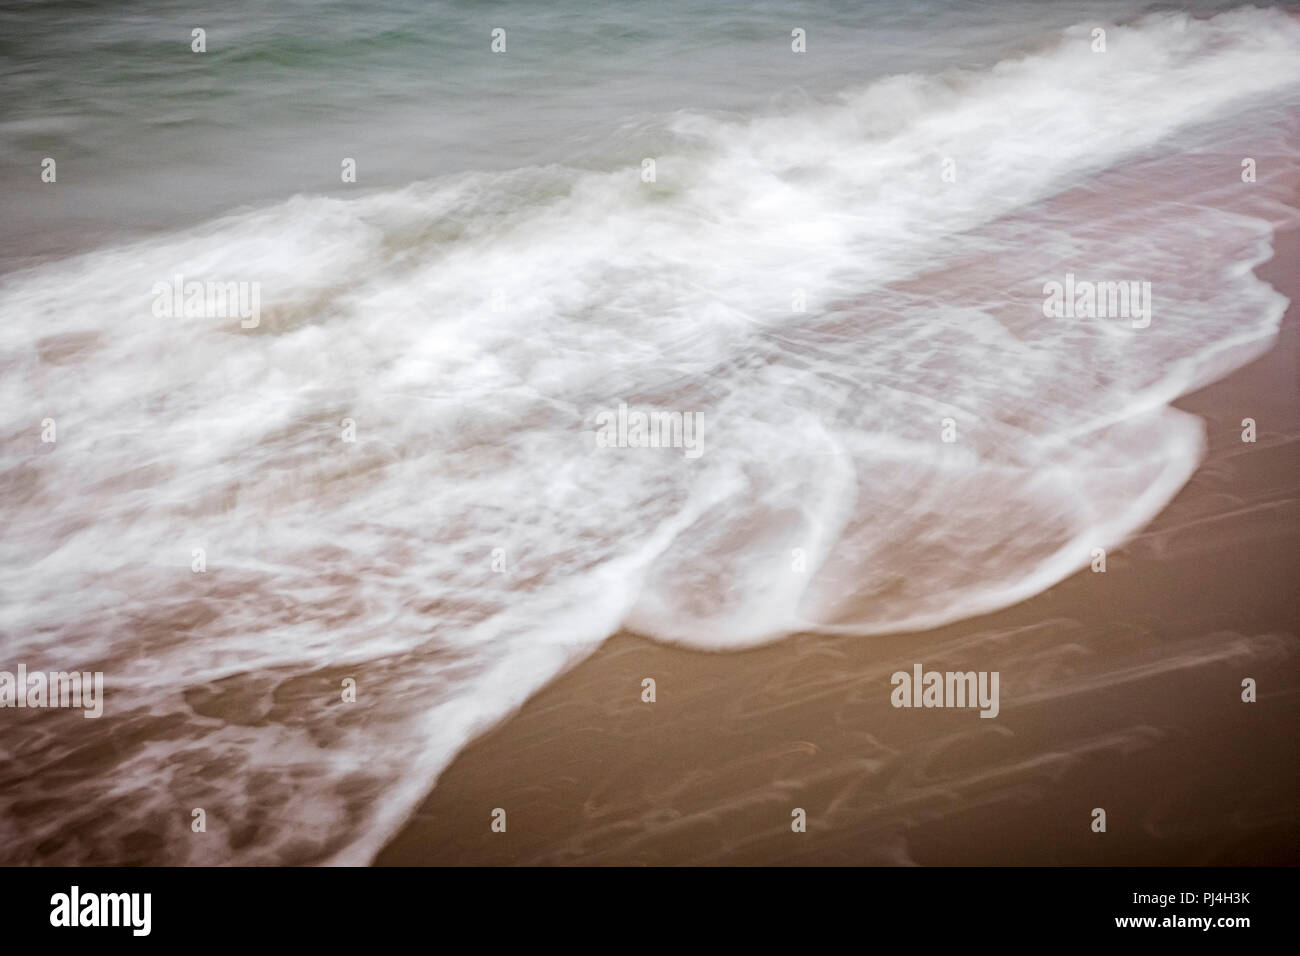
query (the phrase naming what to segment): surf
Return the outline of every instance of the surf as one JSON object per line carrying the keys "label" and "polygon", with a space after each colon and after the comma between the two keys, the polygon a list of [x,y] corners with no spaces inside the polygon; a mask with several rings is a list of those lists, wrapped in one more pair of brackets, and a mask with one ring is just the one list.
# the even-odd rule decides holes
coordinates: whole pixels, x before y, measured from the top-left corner
{"label": "surf", "polygon": [[[621,628],[701,650],[732,651],[803,631],[865,635],[920,629],[1001,607],[1041,591],[1130,536],[1166,504],[1198,464],[1203,426],[1168,403],[1268,348],[1286,301],[1249,271],[1269,255],[1272,230],[1295,214],[1280,177],[1242,184],[1238,159],[1257,152],[1292,173],[1300,27],[1281,11],[1243,10],[1204,19],[1161,13],[1111,30],[1105,54],[1091,52],[1089,23],[987,68],[895,75],[818,102],[745,114],[692,110],[658,118],[655,182],[642,180],[642,154],[597,170],[561,163],[454,174],[346,199],[307,195],[18,271],[0,278],[3,458],[0,632],[10,656],[46,671],[104,671],[105,719],[59,743],[26,724],[2,742],[4,859],[104,862],[149,819],[164,835],[151,860],[172,863],[367,862],[460,750]],[[1100,281],[1151,281],[1150,325],[1044,317],[1043,283],[1068,272]],[[699,457],[599,442],[603,416],[618,408],[669,409],[708,425]],[[259,289],[259,321],[155,315],[152,290],[176,277]],[[88,771],[59,779],[49,815],[18,819],[34,763],[56,768],[70,751]],[[190,807],[208,811],[205,840],[185,831]],[[1102,121],[1084,138],[1067,104]],[[49,740],[19,762],[15,740]],[[57,442],[40,443],[38,424],[57,420]],[[68,821],[96,827],[90,848]]]}

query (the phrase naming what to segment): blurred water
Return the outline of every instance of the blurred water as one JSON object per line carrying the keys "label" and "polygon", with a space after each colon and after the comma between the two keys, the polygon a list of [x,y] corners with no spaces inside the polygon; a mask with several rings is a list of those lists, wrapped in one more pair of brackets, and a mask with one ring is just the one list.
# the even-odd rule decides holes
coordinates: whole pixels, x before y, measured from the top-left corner
{"label": "blurred water", "polygon": [[[0,643],[6,663],[107,673],[106,717],[10,710],[0,746],[0,860],[57,862],[351,862],[368,860],[463,745],[622,626],[698,648],[735,649],[804,629],[869,633],[929,626],[1009,604],[1049,586],[1149,521],[1197,466],[1202,428],[1168,402],[1269,347],[1286,300],[1251,275],[1293,202],[1300,23],[1280,10],[1243,10],[1208,19],[1161,13],[1110,28],[1106,54],[1090,51],[1091,23],[1054,5],[807,7],[810,54],[793,57],[785,6],[671,5],[591,17],[575,8],[394,7],[370,17],[345,4],[285,7],[273,22],[236,4],[209,25],[207,60],[187,52],[188,14],[50,4],[29,30],[5,7],[5,84],[4,177],[31,170],[4,198],[9,272],[0,284]],[[1153,323],[1045,319],[1042,285],[1065,275],[1153,283]],[[621,404],[702,414],[704,454],[597,446],[597,417]],[[158,316],[152,290],[175,277],[261,284],[261,318]],[[356,156],[364,189],[336,187],[340,156]],[[59,155],[59,183],[39,184],[35,156]],[[509,28],[505,59],[487,52],[495,15]],[[190,838],[189,807],[209,810],[208,840]],[[1241,183],[1240,156],[1261,157],[1261,182]],[[58,422],[58,442],[40,442],[43,419]],[[344,678],[358,681],[356,704],[339,699]],[[641,181],[642,157],[657,158],[655,182]],[[955,422],[960,441],[940,442],[943,419]]]}
{"label": "blurred water", "polygon": [[[0,6],[0,271],[41,255],[54,255],[199,220],[236,207],[300,193],[339,193],[341,158],[357,159],[360,188],[395,186],[455,171],[505,169],[556,161],[605,169],[663,148],[662,120],[679,109],[747,112],[782,102],[821,101],[880,76],[954,66],[986,66],[1075,22],[1121,20],[1143,5],[1126,1],[969,3],[956,0],[876,0],[860,4],[670,0],[655,3],[501,2],[291,0],[273,5],[237,0],[198,10],[178,0],[139,0],[130,4],[33,0]],[[39,162],[48,155],[59,163],[59,189],[42,189]],[[789,33],[796,25],[808,31],[809,53],[792,56]],[[493,27],[507,29],[507,52],[494,56],[489,45]],[[190,52],[193,28],[207,30],[207,54]]]}

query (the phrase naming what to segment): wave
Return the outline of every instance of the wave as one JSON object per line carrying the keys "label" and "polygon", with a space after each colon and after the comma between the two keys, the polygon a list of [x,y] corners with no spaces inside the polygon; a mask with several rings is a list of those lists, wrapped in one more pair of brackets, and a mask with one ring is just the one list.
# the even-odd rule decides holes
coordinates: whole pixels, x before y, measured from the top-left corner
{"label": "wave", "polygon": [[[1284,12],[1247,9],[1203,19],[1164,13],[1109,29],[1105,53],[1092,52],[1089,26],[1070,29],[1050,47],[979,70],[892,77],[826,102],[748,118],[685,112],[666,119],[651,181],[639,157],[605,173],[554,166],[452,176],[347,201],[310,196],[12,274],[0,283],[3,443],[0,631],[7,658],[33,668],[105,671],[109,717],[19,712],[22,731],[0,742],[4,859],[47,862],[356,863],[370,860],[461,748],[621,627],[702,650],[738,649],[798,631],[877,633],[927,627],[1004,606],[1044,589],[1141,528],[1187,480],[1202,453],[1201,423],[1168,403],[1268,348],[1287,301],[1251,274],[1291,209],[1300,25]],[[1065,278],[1151,283],[1150,322],[1044,316],[1044,284]],[[177,277],[258,285],[261,321],[155,315],[153,289]],[[700,416],[702,449],[605,447],[599,422],[620,406]],[[1242,183],[1240,158],[1259,157],[1260,182]],[[207,833],[189,831],[191,808],[205,808]],[[37,422],[56,421],[57,442],[42,444]],[[341,700],[344,679],[356,680],[356,703]]]}

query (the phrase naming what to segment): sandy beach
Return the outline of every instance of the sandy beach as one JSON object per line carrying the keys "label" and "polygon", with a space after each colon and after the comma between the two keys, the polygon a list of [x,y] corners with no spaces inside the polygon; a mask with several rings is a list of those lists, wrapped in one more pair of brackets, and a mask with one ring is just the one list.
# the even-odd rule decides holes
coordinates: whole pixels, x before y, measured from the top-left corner
{"label": "sandy beach", "polygon": [[[1109,553],[1105,574],[1084,569],[1043,594],[1000,612],[919,634],[860,638],[801,635],[748,652],[693,653],[622,632],[458,755],[414,817],[375,860],[379,865],[478,864],[1294,865],[1300,862],[1296,721],[1300,714],[1300,386],[1300,232],[1276,236],[1273,258],[1256,272],[1293,300],[1276,345],[1260,359],[1176,403],[1206,421],[1208,457],[1170,506],[1121,550]],[[1001,714],[983,721],[974,710],[896,709],[890,706],[890,675],[920,662],[928,669],[1000,671]],[[1258,702],[1242,702],[1242,680],[1257,681]],[[1243,443],[1241,420],[1257,421],[1257,442]],[[1107,811],[1106,833],[1091,830],[1094,807]],[[807,832],[791,831],[793,809],[806,810]],[[640,700],[645,677],[656,680],[656,702]],[[507,811],[506,833],[490,828],[495,808]]]}

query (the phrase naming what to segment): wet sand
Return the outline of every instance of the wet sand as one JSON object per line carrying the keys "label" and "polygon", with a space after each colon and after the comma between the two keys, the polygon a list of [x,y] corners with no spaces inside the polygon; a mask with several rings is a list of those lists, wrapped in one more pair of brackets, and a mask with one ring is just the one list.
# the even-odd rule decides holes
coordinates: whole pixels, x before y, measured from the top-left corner
{"label": "wet sand", "polygon": [[[377,864],[960,864],[1201,865],[1300,864],[1300,586],[1300,265],[1300,232],[1276,237],[1274,258],[1257,272],[1293,300],[1276,346],[1262,358],[1176,404],[1206,420],[1208,455],[1197,473],[1156,521],[1108,558],[1106,573],[1083,570],[1044,593],[1003,611],[923,633],[871,638],[798,636],[752,651],[712,654],[667,647],[625,632],[528,701],[517,714],[463,750],[410,821],[378,856]],[[982,720],[974,709],[894,709],[889,675],[917,663],[929,670],[999,671],[1001,714]],[[1241,420],[1258,422],[1258,442],[1243,444]],[[1242,702],[1242,680],[1257,681],[1258,702]],[[791,832],[793,809],[806,810],[807,832]],[[506,833],[490,829],[495,807],[507,810]],[[1106,809],[1106,833],[1092,832],[1093,808]],[[656,680],[657,702],[640,700],[645,677]]]}

